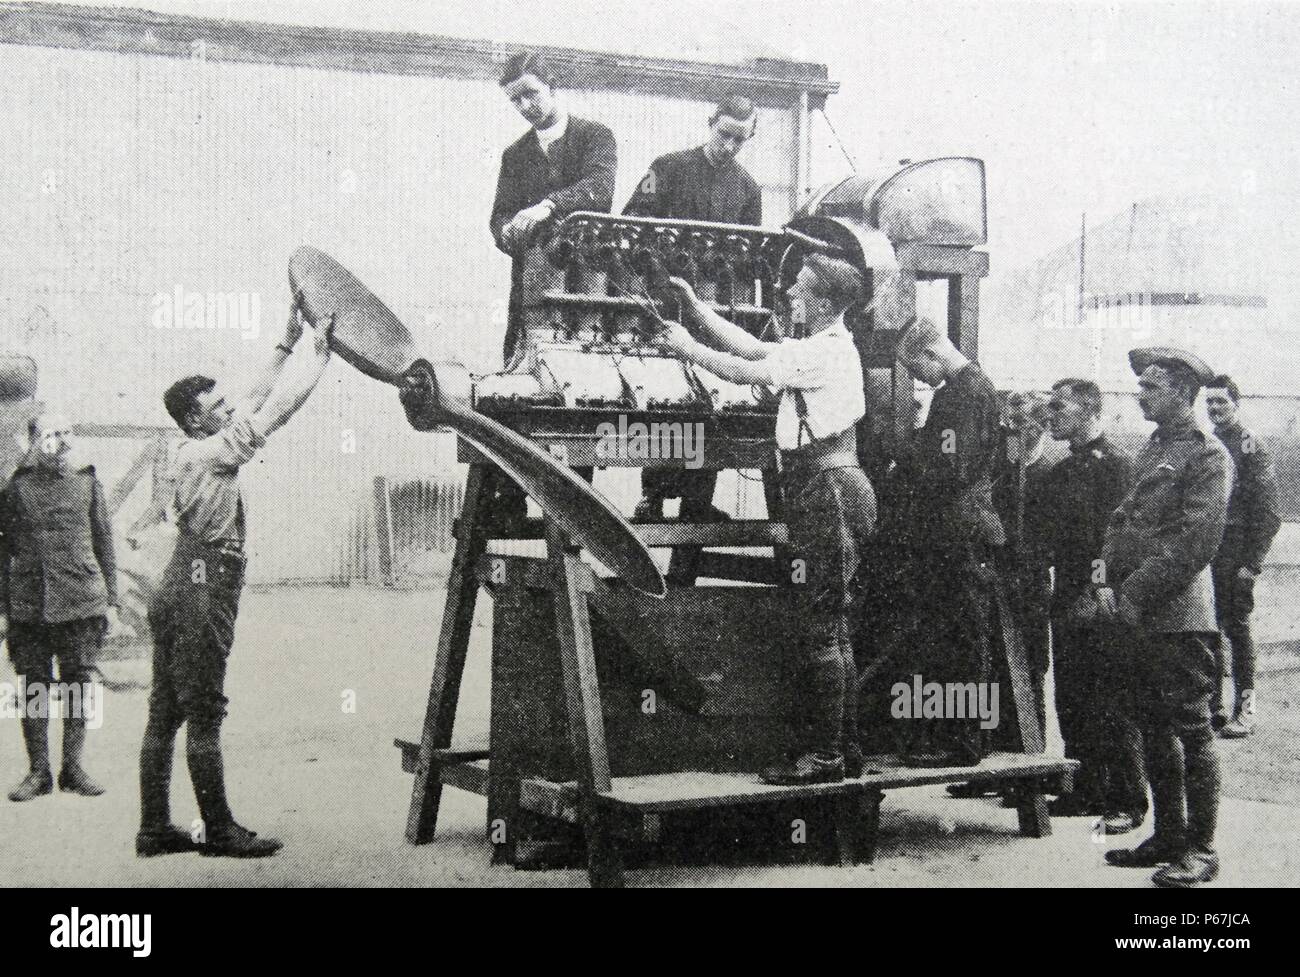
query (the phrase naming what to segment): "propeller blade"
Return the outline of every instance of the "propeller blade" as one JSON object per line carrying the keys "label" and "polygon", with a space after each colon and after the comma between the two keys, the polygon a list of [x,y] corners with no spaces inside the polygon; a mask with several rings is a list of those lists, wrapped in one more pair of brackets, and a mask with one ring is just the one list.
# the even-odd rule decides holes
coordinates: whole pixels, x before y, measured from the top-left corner
{"label": "propeller blade", "polygon": [[388,307],[346,269],[326,253],[309,246],[297,248],[290,260],[288,273],[290,286],[308,320],[314,325],[320,317],[335,314],[330,347],[352,366],[374,379],[399,386],[406,370],[420,355],[408,330]]}
{"label": "propeller blade", "polygon": [[[403,389],[404,405],[412,392],[429,407],[431,423],[415,425],[421,430],[436,425],[453,429],[511,476],[565,532],[632,587],[651,596],[662,597],[667,587],[647,548],[617,509],[588,483],[518,433],[473,410],[465,393],[469,386],[452,365],[431,366],[420,360],[409,331],[377,297],[334,259],[315,248],[303,246],[293,253],[289,266],[289,283],[307,319],[314,324],[320,316],[335,315],[331,345],[347,363],[369,376]],[[425,375],[430,382],[427,397],[412,388],[412,379]]]}
{"label": "propeller blade", "polygon": [[570,468],[557,462],[535,444],[504,425],[455,401],[441,403],[441,423],[475,446],[516,481],[563,530],[630,586],[650,596],[661,597],[666,593],[666,584],[649,551],[616,508]]}

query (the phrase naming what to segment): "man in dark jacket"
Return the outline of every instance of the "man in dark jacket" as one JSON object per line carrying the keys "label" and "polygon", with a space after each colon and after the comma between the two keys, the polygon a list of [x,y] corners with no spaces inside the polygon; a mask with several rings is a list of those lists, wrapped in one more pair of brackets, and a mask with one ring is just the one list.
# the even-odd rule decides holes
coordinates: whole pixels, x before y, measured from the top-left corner
{"label": "man in dark jacket", "polygon": [[[900,337],[896,358],[916,380],[939,388],[932,398],[929,414],[909,451],[899,447],[898,466],[907,490],[906,513],[893,531],[903,533],[908,570],[898,609],[911,623],[907,628],[911,668],[927,682],[988,683],[992,677],[993,585],[998,551],[1006,542],[1006,533],[992,503],[992,475],[999,446],[1000,409],[995,388],[979,366],[964,356],[937,325],[925,318],[911,324]],[[903,736],[903,760],[914,765],[941,766],[978,763],[988,749],[978,718],[949,717],[936,720],[901,720],[912,725]]]}
{"label": "man in dark jacket", "polygon": [[1072,792],[1054,801],[1050,812],[1056,816],[1094,816],[1103,818],[1103,829],[1108,835],[1130,832],[1145,820],[1148,804],[1140,734],[1132,718],[1131,682],[1111,626],[1088,616],[1093,587],[1101,581],[1097,570],[1110,517],[1133,486],[1133,461],[1105,435],[1102,423],[1102,397],[1096,382],[1072,377],[1054,384],[1050,404],[1052,437],[1069,443],[1070,454],[1050,471],[1043,482],[1040,524],[1048,562],[1055,568],[1055,590],[1052,606],[1055,700],[1066,756],[1081,761]]}
{"label": "man in dark jacket", "polygon": [[98,704],[97,688],[92,682],[95,655],[117,607],[116,566],[110,523],[103,491],[93,467],[70,464],[71,426],[51,414],[29,423],[30,455],[0,495],[0,636],[7,630],[11,657],[23,685],[23,731],[31,769],[26,777],[8,796],[11,801],[26,801],[52,792],[53,782],[48,753],[48,707],[53,680],[53,661],[57,658],[64,723],[62,764],[58,782],[61,790],[86,796],[102,795],[104,789],[80,767],[89,710]]}
{"label": "man in dark jacket", "polygon": [[1110,850],[1105,857],[1110,864],[1126,867],[1163,867],[1152,878],[1161,887],[1191,887],[1216,878],[1220,862],[1213,846],[1218,811],[1219,767],[1210,720],[1210,701],[1217,675],[1209,640],[1216,632],[1210,565],[1222,540],[1232,480],[1231,458],[1219,440],[1197,428],[1193,406],[1200,389],[1214,375],[1200,359],[1184,351],[1163,347],[1132,350],[1129,361],[1140,378],[1139,407],[1158,427],[1135,461],[1135,484],[1109,521],[1101,559],[1104,581],[1094,592],[1097,617],[1116,622],[1128,641],[1130,666],[1136,693],[1136,713],[1143,730],[1154,817],[1153,835],[1135,848]]}
{"label": "man in dark jacket", "polygon": [[[1227,449],[1235,465],[1235,483],[1229,504],[1223,541],[1213,565],[1216,611],[1222,638],[1215,644],[1220,680],[1214,703],[1214,723],[1225,738],[1242,738],[1253,733],[1255,717],[1255,648],[1249,619],[1254,608],[1254,585],[1273,539],[1281,526],[1276,479],[1271,455],[1261,440],[1241,423],[1238,416],[1240,392],[1233,378],[1222,374],[1212,379],[1206,390],[1207,410],[1217,436]],[[1231,645],[1234,711],[1230,721],[1222,693],[1223,639]]]}
{"label": "man in dark jacket", "polygon": [[[762,224],[762,196],[755,179],[734,159],[743,145],[753,136],[758,114],[751,100],[732,94],[719,103],[709,122],[709,137],[701,147],[666,154],[654,160],[623,211],[628,215],[749,225]],[[680,496],[683,520],[716,520],[724,516],[711,506],[717,480],[717,471],[642,470],[642,500],[635,511],[637,519],[662,519],[663,501]],[[702,282],[691,282],[699,291],[703,292]]]}
{"label": "man in dark jacket", "polygon": [[512,278],[504,356],[507,372],[519,362],[525,351],[524,308],[533,297],[525,294],[525,268],[528,261],[546,262],[540,250],[532,247],[543,227],[579,210],[609,212],[612,206],[617,162],[615,140],[609,129],[602,124],[569,115],[556,95],[554,74],[544,58],[534,53],[521,53],[509,61],[500,79],[501,88],[532,128],[504,151],[489,226],[499,249],[513,258]]}

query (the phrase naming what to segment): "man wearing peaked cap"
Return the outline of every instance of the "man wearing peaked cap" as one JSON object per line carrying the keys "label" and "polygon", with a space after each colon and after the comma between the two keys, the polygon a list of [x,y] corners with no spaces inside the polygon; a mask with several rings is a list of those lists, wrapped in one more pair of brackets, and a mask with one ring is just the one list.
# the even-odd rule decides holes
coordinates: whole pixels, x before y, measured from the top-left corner
{"label": "man wearing peaked cap", "polygon": [[1130,351],[1128,357],[1134,373],[1141,377],[1149,367],[1154,365],[1177,369],[1181,367],[1195,376],[1199,386],[1205,386],[1214,378],[1215,372],[1201,359],[1191,352],[1171,347],[1157,347],[1138,348]]}
{"label": "man wearing peaked cap", "polygon": [[1197,427],[1193,406],[1202,387],[1214,374],[1200,358],[1180,349],[1156,347],[1130,351],[1130,363],[1139,375],[1139,404],[1146,419],[1158,425],[1136,460],[1134,485],[1109,519],[1102,554],[1102,577],[1093,586],[1097,619],[1110,622],[1132,669],[1135,720],[1143,730],[1155,825],[1152,837],[1133,849],[1111,850],[1105,857],[1112,866],[1161,867],[1152,880],[1164,887],[1191,887],[1215,878],[1220,864],[1213,845],[1218,810],[1219,768],[1211,729],[1210,704],[1218,673],[1209,642],[1217,631],[1210,567],[1222,539],[1233,475],[1230,456],[1218,439]]}

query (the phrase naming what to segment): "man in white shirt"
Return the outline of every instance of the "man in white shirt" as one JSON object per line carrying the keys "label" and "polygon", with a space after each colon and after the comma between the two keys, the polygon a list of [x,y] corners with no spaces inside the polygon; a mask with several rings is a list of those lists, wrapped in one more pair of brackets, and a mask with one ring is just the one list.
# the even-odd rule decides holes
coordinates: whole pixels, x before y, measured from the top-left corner
{"label": "man in white shirt", "polygon": [[741,384],[762,384],[782,391],[776,426],[776,442],[782,452],[784,508],[793,560],[791,576],[802,598],[800,619],[804,629],[791,660],[804,732],[787,756],[761,772],[764,782],[782,784],[832,782],[861,774],[861,750],[857,730],[857,672],[847,625],[851,584],[876,515],[875,493],[857,459],[855,425],[866,413],[860,356],[843,320],[846,309],[863,298],[865,276],[846,260],[808,253],[797,278],[787,292],[795,321],[806,317],[806,337],[776,343],[760,341],[707,308],[682,278],[670,282],[683,299],[684,318],[697,324],[709,346],[697,341],[681,325],[671,324],[659,339],[666,348],[724,379]]}

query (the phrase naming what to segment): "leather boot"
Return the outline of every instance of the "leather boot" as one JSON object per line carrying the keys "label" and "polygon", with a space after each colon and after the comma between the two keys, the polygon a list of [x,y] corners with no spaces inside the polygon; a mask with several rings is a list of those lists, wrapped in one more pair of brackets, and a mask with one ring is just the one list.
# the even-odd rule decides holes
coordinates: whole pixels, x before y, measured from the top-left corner
{"label": "leather boot", "polygon": [[9,801],[22,802],[53,792],[53,783],[48,756],[48,719],[24,717],[21,722],[24,739],[29,759],[29,773],[8,795]]}
{"label": "leather boot", "polygon": [[64,718],[62,763],[58,781],[60,790],[85,796],[98,796],[104,794],[104,788],[94,780],[82,769],[80,761],[85,741],[85,722],[83,718],[69,716]]}
{"label": "leather boot", "polygon": [[1146,728],[1144,735],[1147,772],[1152,795],[1153,830],[1155,839],[1184,842],[1187,834],[1187,822],[1185,813],[1184,762],[1177,738],[1168,726]]}
{"label": "leather boot", "polygon": [[1219,761],[1212,736],[1207,734],[1202,738],[1184,741],[1185,785],[1187,813],[1187,840],[1190,849],[1212,852],[1217,825],[1220,782]]}
{"label": "leather boot", "polygon": [[150,714],[143,739],[139,762],[141,809],[141,835],[159,832],[170,826],[170,786],[173,764],[174,742],[179,725],[168,717]]}

